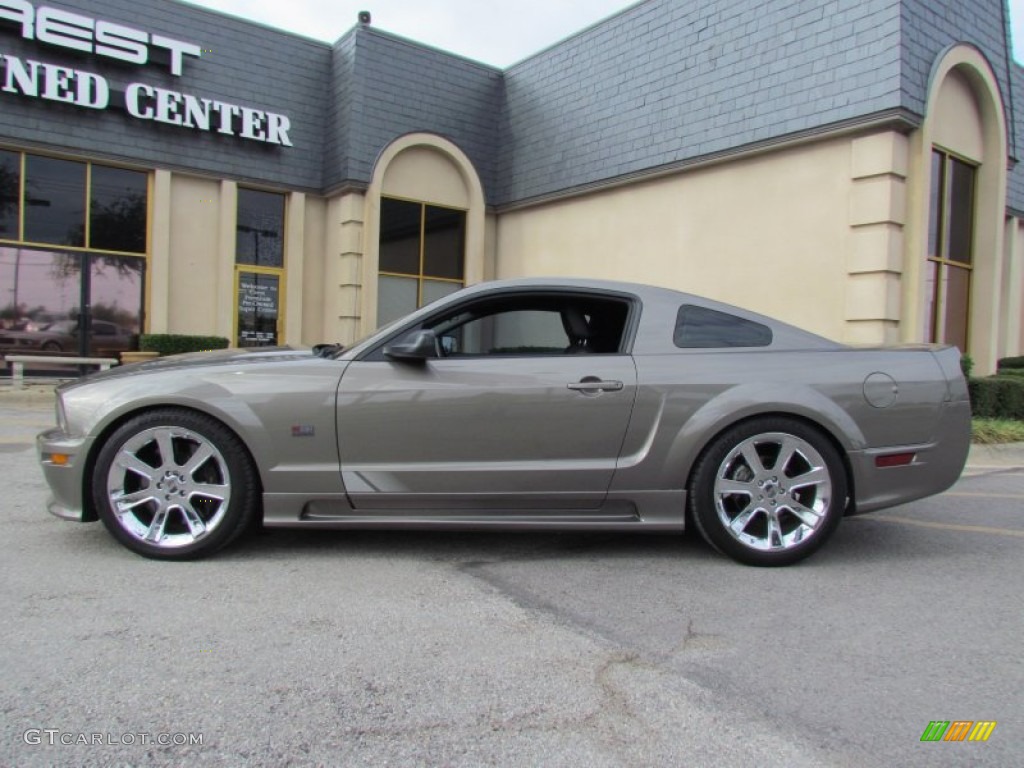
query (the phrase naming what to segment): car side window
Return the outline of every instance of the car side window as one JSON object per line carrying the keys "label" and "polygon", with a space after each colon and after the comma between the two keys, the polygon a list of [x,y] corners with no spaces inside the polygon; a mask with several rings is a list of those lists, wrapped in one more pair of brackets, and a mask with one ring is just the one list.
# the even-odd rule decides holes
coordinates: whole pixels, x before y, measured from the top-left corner
{"label": "car side window", "polygon": [[770,345],[773,338],[771,329],[762,324],[719,311],[694,305],[682,305],[678,311],[674,332],[674,344],[680,348],[709,348],[762,347]]}
{"label": "car side window", "polygon": [[627,297],[587,292],[577,292],[525,291],[520,293],[485,296],[461,303],[439,312],[383,343],[364,358],[368,361],[383,361],[389,359],[384,353],[385,347],[411,340],[419,330],[432,330],[436,337],[436,356],[458,358],[493,356],[554,356],[574,354],[618,354],[626,351],[627,333],[633,300]]}
{"label": "car side window", "polygon": [[470,319],[440,335],[442,349],[446,356],[469,355],[498,355],[502,354],[529,355],[562,354],[571,344],[559,313],[553,310],[533,309],[511,309]]}

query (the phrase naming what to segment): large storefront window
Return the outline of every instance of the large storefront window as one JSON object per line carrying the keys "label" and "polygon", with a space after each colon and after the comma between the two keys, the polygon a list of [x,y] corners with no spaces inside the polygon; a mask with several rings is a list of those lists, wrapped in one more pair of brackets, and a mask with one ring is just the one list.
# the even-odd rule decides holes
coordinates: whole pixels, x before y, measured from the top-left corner
{"label": "large storefront window", "polygon": [[379,252],[378,325],[385,324],[463,287],[464,278],[466,211],[382,197]]}
{"label": "large storefront window", "polygon": [[148,179],[146,173],[85,162],[0,150],[0,354],[20,354],[116,357],[119,352],[137,348],[138,336],[143,326],[147,231]]}
{"label": "large storefront window", "polygon": [[283,194],[239,188],[236,233],[236,275],[237,295],[236,316],[237,320],[236,343],[239,347],[274,346],[282,343],[280,324],[284,259],[285,219],[285,198]]}
{"label": "large storefront window", "polygon": [[971,276],[973,259],[972,246],[974,230],[975,167],[943,151],[934,150],[932,154],[932,187],[931,191],[928,254],[926,269],[926,317],[927,341],[953,344],[966,352],[968,343]]}

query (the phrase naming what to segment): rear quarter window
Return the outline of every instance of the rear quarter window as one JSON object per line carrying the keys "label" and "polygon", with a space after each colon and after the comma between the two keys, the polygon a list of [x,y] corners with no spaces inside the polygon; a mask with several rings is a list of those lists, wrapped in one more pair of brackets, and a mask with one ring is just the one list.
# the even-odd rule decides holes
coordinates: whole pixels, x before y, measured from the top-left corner
{"label": "rear quarter window", "polygon": [[772,344],[772,330],[763,324],[748,320],[726,313],[694,305],[682,305],[678,311],[674,332],[674,342],[677,347],[686,349],[695,348],[763,347]]}

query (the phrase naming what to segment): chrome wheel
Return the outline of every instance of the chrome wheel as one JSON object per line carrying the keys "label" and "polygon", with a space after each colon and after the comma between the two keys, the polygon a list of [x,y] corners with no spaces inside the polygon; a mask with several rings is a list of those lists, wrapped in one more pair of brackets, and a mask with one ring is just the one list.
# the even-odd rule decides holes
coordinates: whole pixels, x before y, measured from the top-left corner
{"label": "chrome wheel", "polygon": [[800,544],[819,530],[832,498],[832,480],[824,459],[818,451],[805,440],[789,434],[774,432],[750,437],[736,446],[719,465],[714,486],[715,507],[720,521],[727,532],[743,545],[761,551],[785,550]]}
{"label": "chrome wheel", "polygon": [[163,548],[176,548],[191,545],[212,533],[223,522],[231,497],[230,476],[225,458],[209,439],[191,430],[173,426],[157,426],[139,432],[123,444],[115,456],[107,474],[106,491],[112,511],[119,525],[133,537],[152,546]]}
{"label": "chrome wheel", "polygon": [[846,509],[847,479],[842,457],[823,431],[805,422],[785,416],[767,416],[740,423],[716,437],[696,462],[689,488],[690,518],[708,543],[737,560],[752,565],[775,566],[792,564],[810,555],[834,533]]}

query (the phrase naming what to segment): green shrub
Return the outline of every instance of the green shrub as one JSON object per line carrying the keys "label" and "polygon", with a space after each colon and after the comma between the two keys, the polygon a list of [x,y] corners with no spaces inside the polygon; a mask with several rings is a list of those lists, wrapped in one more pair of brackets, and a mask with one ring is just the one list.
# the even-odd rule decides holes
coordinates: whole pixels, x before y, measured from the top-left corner
{"label": "green shrub", "polygon": [[996,375],[1000,376],[1019,377],[1024,377],[1024,368],[1019,369],[1015,368],[1005,368],[999,370]]}
{"label": "green shrub", "polygon": [[960,364],[964,377],[969,378],[973,367],[973,360],[971,356],[967,354],[963,354],[961,357]]}
{"label": "green shrub", "polygon": [[969,388],[973,415],[977,418],[1012,419],[1024,421],[1024,377],[999,375],[991,377],[969,380]]}
{"label": "green shrub", "polygon": [[142,334],[139,340],[139,351],[155,351],[164,356],[168,355],[228,348],[229,340],[223,337],[173,334]]}
{"label": "green shrub", "polygon": [[1024,369],[1024,356],[1017,356],[1015,357],[1008,357],[1000,359],[997,364],[997,369],[1001,370],[1004,369]]}

